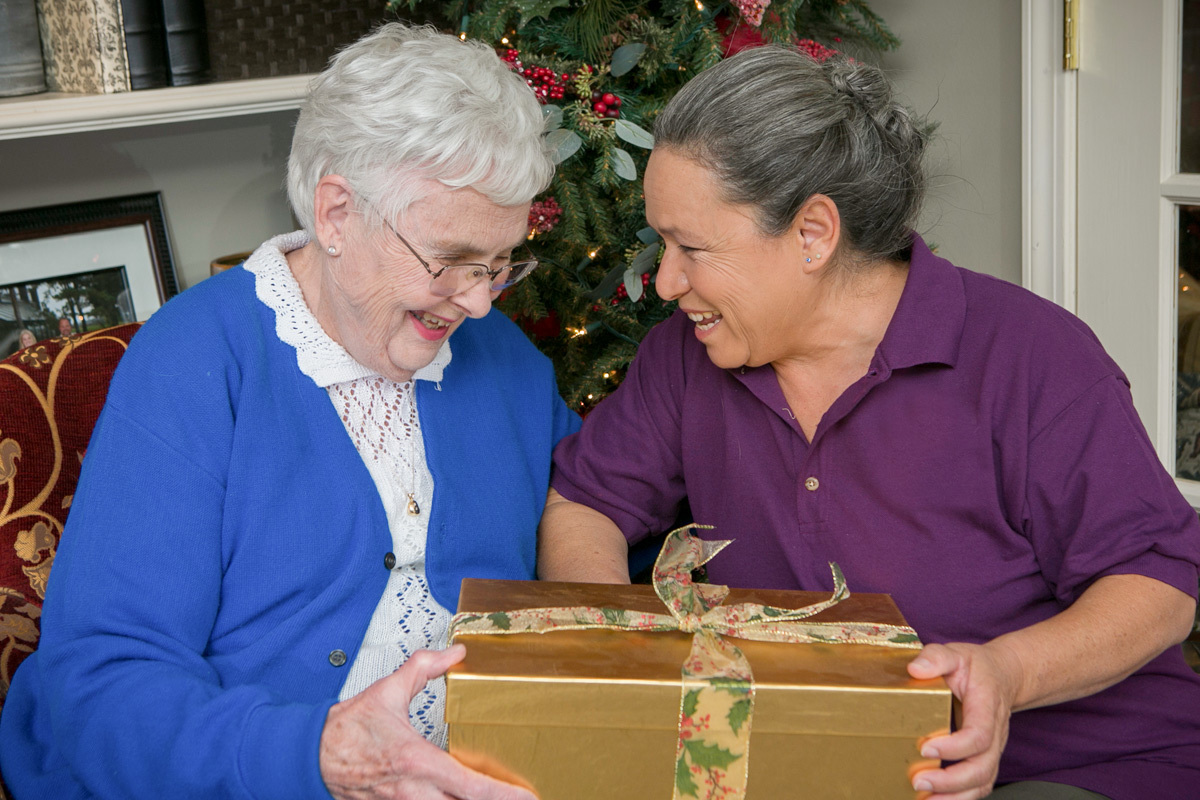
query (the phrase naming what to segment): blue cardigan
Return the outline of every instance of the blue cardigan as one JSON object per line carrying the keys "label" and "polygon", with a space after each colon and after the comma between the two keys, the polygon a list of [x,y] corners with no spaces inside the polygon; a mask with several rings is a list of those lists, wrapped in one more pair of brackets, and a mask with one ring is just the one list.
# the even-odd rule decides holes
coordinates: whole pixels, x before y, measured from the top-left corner
{"label": "blue cardigan", "polygon": [[[0,720],[0,771],[17,798],[329,798],[319,774],[318,745],[327,710],[334,702],[388,579],[383,559],[392,544],[381,500],[326,392],[298,370],[295,351],[275,336],[275,314],[255,298],[253,274],[239,268],[207,280],[169,302],[137,333],[119,366],[93,437],[49,583],[39,648],[17,671]],[[467,320],[453,335],[453,357],[440,384],[418,381],[417,398],[428,462],[435,484],[427,543],[427,574],[435,599],[454,611],[462,577],[535,578],[536,530],[547,491],[553,446],[580,423],[558,396],[551,365],[509,320],[495,310],[482,320]],[[338,649],[348,655],[344,666],[329,656]]]}

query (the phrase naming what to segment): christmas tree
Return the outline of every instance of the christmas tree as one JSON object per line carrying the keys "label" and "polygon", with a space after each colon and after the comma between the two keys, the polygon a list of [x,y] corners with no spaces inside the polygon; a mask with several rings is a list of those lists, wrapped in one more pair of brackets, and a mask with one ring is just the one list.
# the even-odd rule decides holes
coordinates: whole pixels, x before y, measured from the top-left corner
{"label": "christmas tree", "polygon": [[[738,50],[766,42],[792,43],[819,60],[841,51],[855,57],[896,47],[899,42],[864,0],[743,0],[716,3],[705,0],[667,0],[651,3],[628,0],[460,0],[442,7],[461,37],[486,40],[533,88],[544,107],[548,141],[554,148],[558,169],[551,185],[530,211],[530,246],[544,266],[499,298],[499,307],[519,322],[538,347],[555,363],[561,393],[569,405],[584,413],[617,386],[646,331],[675,310],[655,294],[653,279],[660,253],[659,236],[645,224],[641,179],[653,142],[653,120],[676,91],[691,77]],[[392,0],[393,9],[406,4],[411,12],[423,2]]]}

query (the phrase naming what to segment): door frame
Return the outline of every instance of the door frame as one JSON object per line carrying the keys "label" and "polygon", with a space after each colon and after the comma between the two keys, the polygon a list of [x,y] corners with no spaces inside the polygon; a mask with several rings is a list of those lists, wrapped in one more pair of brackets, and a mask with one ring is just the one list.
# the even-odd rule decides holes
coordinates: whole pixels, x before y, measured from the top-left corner
{"label": "door frame", "polygon": [[[1063,70],[1063,3],[1022,0],[1022,285],[1082,317],[1131,379],[1135,402],[1159,458],[1172,476],[1175,472],[1175,405],[1177,224],[1174,206],[1179,203],[1197,203],[1200,193],[1200,175],[1177,174],[1180,0],[1127,4],[1119,0],[1090,0],[1080,3],[1080,71]],[[1090,158],[1089,148],[1080,148],[1080,123],[1093,124],[1098,117],[1095,106],[1081,112],[1081,92],[1109,92],[1111,130],[1102,131],[1112,151],[1138,119],[1161,121],[1152,148],[1132,148],[1127,159],[1100,174],[1080,160]],[[1130,46],[1126,55],[1111,46],[1114,27],[1127,31],[1135,27],[1138,46]],[[1200,482],[1176,479],[1177,485],[1193,506],[1200,507]],[[1108,225],[1090,224],[1085,241],[1079,238],[1081,214],[1091,220],[1112,219]],[[1113,212],[1107,217],[1097,210],[1097,197],[1110,198]],[[1142,215],[1128,231],[1117,230],[1128,214]],[[1152,208],[1157,217],[1152,226],[1145,214]],[[1123,21],[1098,16],[1129,14]],[[1158,64],[1145,55],[1160,51]],[[1096,266],[1107,258],[1109,266]]]}
{"label": "door frame", "polygon": [[1022,0],[1022,285],[1074,313],[1076,308],[1076,183],[1077,145],[1076,72],[1063,70],[1063,4],[1044,0]]}

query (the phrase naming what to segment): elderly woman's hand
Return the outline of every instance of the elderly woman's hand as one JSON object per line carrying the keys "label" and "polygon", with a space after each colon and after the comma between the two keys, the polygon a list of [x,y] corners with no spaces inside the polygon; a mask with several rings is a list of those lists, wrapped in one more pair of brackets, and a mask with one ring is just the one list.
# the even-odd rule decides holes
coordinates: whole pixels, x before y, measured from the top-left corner
{"label": "elderly woman's hand", "polygon": [[320,771],[330,793],[339,800],[417,800],[453,798],[464,800],[537,800],[533,793],[466,768],[450,755],[423,739],[409,724],[409,702],[428,682],[465,657],[465,647],[458,644],[444,651],[417,651],[402,667],[358,695],[330,708],[320,742]]}
{"label": "elderly woman's hand", "polygon": [[961,725],[954,733],[929,739],[922,744],[922,756],[956,762],[945,768],[918,772],[913,779],[914,789],[932,794],[922,795],[930,800],[973,800],[990,795],[998,773],[1000,757],[1008,737],[1009,721],[1020,685],[1020,663],[1004,647],[993,642],[983,646],[963,643],[929,644],[907,667],[913,678],[926,679],[943,677],[962,706]]}

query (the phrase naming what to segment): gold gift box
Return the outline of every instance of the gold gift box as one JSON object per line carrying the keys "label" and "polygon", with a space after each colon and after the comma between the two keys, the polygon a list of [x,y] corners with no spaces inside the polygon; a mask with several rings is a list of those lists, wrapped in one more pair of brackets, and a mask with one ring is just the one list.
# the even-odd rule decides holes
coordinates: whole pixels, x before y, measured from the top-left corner
{"label": "gold gift box", "polygon": [[[467,764],[530,784],[544,800],[671,799],[681,698],[680,670],[691,649],[691,633],[593,630],[458,636],[467,648],[466,658],[447,673],[447,711],[450,751]],[[943,680],[914,681],[905,670],[917,651],[860,644],[782,644],[729,639],[743,651],[754,671],[755,699],[749,750],[748,800],[853,798],[859,800],[913,799],[910,777],[920,766],[937,765],[919,756],[919,739],[949,730],[952,696]],[[665,613],[652,587],[466,579],[461,588],[459,612],[487,612],[558,606],[588,606]],[[812,622],[858,621],[906,625],[891,597],[879,594],[856,594],[811,618]],[[791,610],[827,599],[828,593],[731,589],[725,605],[752,602]]]}

